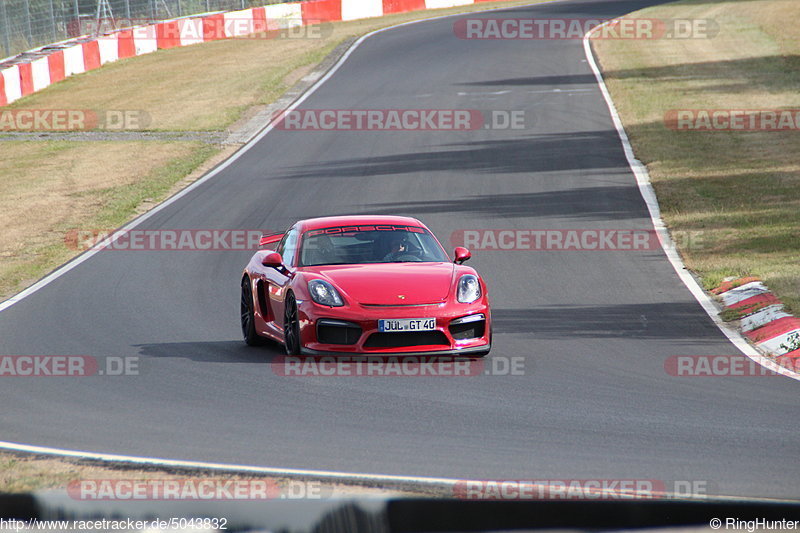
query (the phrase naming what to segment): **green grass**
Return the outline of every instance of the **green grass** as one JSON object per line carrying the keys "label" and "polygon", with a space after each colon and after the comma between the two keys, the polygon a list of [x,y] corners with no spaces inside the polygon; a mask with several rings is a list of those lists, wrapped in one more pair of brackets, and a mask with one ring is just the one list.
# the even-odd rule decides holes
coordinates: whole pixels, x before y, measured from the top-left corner
{"label": "green grass", "polygon": [[642,41],[604,40],[593,43],[608,86],[638,158],[647,165],[667,226],[674,232],[695,231],[702,233],[702,246],[678,247],[687,266],[700,276],[707,290],[720,284],[724,277],[752,275],[761,278],[794,312],[800,312],[800,136],[800,131],[772,132],[728,132],[674,131],[665,126],[664,117],[669,109],[800,109],[800,34],[795,26],[800,14],[800,3],[784,0],[685,0],[636,12],[629,17],[668,18],[709,18],[718,22],[721,34],[712,39]]}
{"label": "green grass", "polygon": [[[111,230],[123,225],[136,215],[142,204],[160,202],[173,192],[176,184],[219,152],[219,148],[203,143],[175,143],[182,148],[188,148],[188,155],[172,158],[164,165],[151,168],[144,176],[130,183],[104,188],[72,193],[68,196],[74,200],[86,198],[93,205],[99,205],[90,216],[78,217],[69,217],[49,229],[53,238],[36,239],[12,260],[4,261],[0,273],[0,294],[9,294],[45,275],[57,265],[65,263],[79,251],[67,245],[65,237],[69,231],[77,228],[86,229]],[[47,142],[43,152],[51,157],[59,153],[67,152],[77,147],[83,147],[86,143],[72,142]],[[141,143],[149,143],[152,141],[137,141]]]}
{"label": "green grass", "polygon": [[[515,0],[336,23],[323,39],[234,39],[166,50],[116,62],[90,72],[70,78],[12,104],[8,109],[59,109],[138,110],[146,112],[152,120],[146,129],[156,131],[222,131],[263,106],[273,102],[324,58],[340,43],[374,30],[407,21],[448,14],[535,3],[531,0]],[[17,141],[3,140],[0,149],[0,245],[0,299],[19,291],[77,253],[64,247],[64,232],[75,228],[108,229],[120,226],[143,209],[164,198],[172,186],[221,149],[198,145],[170,158],[170,148],[190,145],[171,141],[146,141],[160,157],[134,150],[107,155],[113,146],[103,142]],[[25,217],[23,212],[34,209],[47,216]],[[118,146],[136,146],[136,142],[119,141]]]}

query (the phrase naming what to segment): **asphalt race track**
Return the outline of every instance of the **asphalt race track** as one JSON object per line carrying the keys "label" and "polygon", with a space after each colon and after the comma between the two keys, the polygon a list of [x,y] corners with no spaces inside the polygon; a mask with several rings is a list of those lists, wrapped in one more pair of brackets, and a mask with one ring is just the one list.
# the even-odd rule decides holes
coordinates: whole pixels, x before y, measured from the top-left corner
{"label": "asphalt race track", "polygon": [[[277,347],[249,348],[242,343],[238,315],[240,274],[250,251],[116,251],[103,251],[0,314],[0,355],[140,356],[138,376],[67,378],[5,378],[0,385],[0,440],[92,452],[331,471],[479,479],[638,479],[702,481],[712,494],[800,498],[797,421],[798,383],[785,377],[673,377],[663,369],[671,355],[720,355],[737,353],[688,292],[661,251],[476,251],[470,264],[482,272],[490,286],[495,324],[492,359],[524,357],[524,375],[461,377],[278,377],[269,361],[281,352]],[[449,248],[451,232],[463,229],[648,229],[652,226],[603,99],[584,55],[581,40],[462,40],[453,34],[454,17],[399,27],[370,37],[301,107],[311,109],[448,109],[525,110],[524,130],[377,132],[272,132],[222,172],[145,221],[139,229],[283,229],[298,219],[322,215],[374,213],[412,215],[424,221]],[[538,18],[611,17],[658,2],[605,0],[556,3],[476,16]]]}

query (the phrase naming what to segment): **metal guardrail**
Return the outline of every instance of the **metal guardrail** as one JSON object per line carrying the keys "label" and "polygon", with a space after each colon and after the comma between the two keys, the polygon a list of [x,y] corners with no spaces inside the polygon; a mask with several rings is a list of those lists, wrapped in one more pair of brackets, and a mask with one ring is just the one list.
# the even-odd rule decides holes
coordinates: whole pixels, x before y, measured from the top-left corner
{"label": "metal guardrail", "polygon": [[87,34],[92,35],[115,29],[151,23],[156,21],[208,12],[236,10],[276,3],[284,3],[292,0],[0,0],[0,59],[42,46]]}

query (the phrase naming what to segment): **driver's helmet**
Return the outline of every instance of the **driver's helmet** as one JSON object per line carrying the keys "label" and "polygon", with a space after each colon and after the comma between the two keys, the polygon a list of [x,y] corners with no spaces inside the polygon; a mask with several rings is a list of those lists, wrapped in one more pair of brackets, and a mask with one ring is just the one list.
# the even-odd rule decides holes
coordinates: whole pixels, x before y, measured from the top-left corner
{"label": "driver's helmet", "polygon": [[407,232],[403,231],[394,231],[389,234],[390,238],[389,239],[390,245],[393,249],[398,246],[406,246],[408,242]]}
{"label": "driver's helmet", "polygon": [[408,249],[408,237],[406,232],[400,231],[392,231],[387,233],[382,239],[382,246],[383,250],[381,256],[385,256],[389,254],[398,252],[402,247],[403,251]]}

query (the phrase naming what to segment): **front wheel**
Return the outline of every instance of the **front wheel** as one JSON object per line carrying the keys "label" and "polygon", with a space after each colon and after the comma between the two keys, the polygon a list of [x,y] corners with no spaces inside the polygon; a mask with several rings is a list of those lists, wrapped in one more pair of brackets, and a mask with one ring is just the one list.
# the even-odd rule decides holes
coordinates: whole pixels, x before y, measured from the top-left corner
{"label": "front wheel", "polygon": [[250,346],[259,346],[264,344],[265,339],[256,333],[255,322],[251,284],[249,278],[245,277],[242,281],[241,288],[240,315],[243,338],[246,344]]}
{"label": "front wheel", "polygon": [[286,353],[291,356],[299,355],[301,350],[300,341],[299,318],[295,296],[291,293],[286,296],[284,314],[284,342]]}

